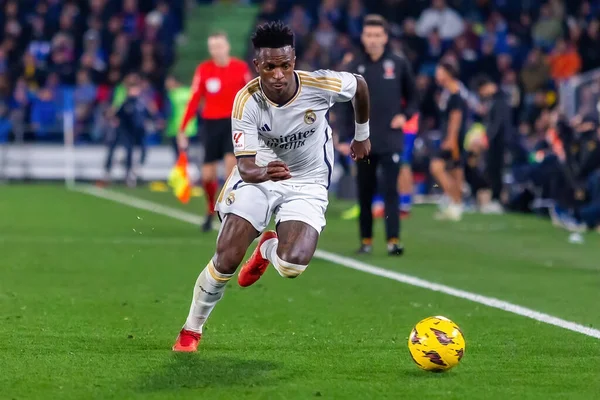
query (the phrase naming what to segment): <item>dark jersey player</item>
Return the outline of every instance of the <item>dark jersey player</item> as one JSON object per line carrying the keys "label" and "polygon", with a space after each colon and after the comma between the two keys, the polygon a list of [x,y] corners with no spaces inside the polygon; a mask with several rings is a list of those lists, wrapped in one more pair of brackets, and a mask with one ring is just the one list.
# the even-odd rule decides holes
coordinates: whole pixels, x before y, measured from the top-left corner
{"label": "dark jersey player", "polygon": [[440,102],[442,142],[440,148],[432,157],[430,168],[432,174],[450,200],[449,204],[436,216],[440,219],[456,221],[462,219],[462,186],[464,179],[464,172],[462,166],[461,144],[465,134],[468,106],[461,93],[461,83],[458,77],[458,69],[452,63],[442,62],[437,66],[435,76],[438,83],[444,90],[440,98]]}
{"label": "dark jersey player", "polygon": [[188,123],[196,114],[201,101],[204,100],[201,116],[204,122],[203,141],[205,152],[204,160],[201,172],[202,185],[205,192],[207,203],[207,215],[203,228],[204,232],[211,230],[218,185],[217,180],[217,167],[219,161],[225,160],[226,177],[230,174],[236,163],[231,140],[231,115],[234,99],[237,93],[251,78],[248,66],[245,62],[230,56],[230,47],[225,33],[214,33],[208,39],[208,48],[212,59],[201,63],[196,70],[192,85],[192,96],[187,106],[178,137],[178,145],[181,150],[185,150],[188,145],[188,139],[184,133]]}

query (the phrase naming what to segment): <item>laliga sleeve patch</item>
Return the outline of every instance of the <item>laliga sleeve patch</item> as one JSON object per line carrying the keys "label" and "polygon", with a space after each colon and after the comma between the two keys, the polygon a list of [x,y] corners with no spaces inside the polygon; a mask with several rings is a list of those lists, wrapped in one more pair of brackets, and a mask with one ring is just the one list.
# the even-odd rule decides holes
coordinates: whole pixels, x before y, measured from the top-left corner
{"label": "laliga sleeve patch", "polygon": [[239,151],[244,149],[245,147],[244,132],[242,131],[233,131],[233,144],[234,150]]}

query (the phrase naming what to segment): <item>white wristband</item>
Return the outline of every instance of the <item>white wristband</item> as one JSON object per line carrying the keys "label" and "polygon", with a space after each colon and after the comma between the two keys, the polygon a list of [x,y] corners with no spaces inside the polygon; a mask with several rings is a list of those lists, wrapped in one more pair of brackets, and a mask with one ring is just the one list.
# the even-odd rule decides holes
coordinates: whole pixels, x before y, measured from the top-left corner
{"label": "white wristband", "polygon": [[362,142],[368,139],[370,135],[369,125],[369,121],[366,122],[360,125],[359,123],[355,122],[355,133],[354,140]]}

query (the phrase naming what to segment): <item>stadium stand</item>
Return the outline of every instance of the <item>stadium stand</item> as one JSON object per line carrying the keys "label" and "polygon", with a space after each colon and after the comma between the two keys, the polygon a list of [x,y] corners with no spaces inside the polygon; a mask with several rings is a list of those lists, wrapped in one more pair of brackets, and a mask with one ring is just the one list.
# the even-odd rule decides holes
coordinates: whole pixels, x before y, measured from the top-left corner
{"label": "stadium stand", "polygon": [[[532,131],[541,111],[557,102],[556,88],[560,82],[577,74],[600,67],[600,40],[597,2],[552,2],[545,4],[537,11],[536,5],[505,2],[483,6],[462,2],[445,4],[444,0],[419,1],[406,8],[405,1],[287,1],[265,0],[261,5],[258,22],[283,18],[296,30],[300,68],[338,68],[345,54],[358,46],[362,17],[371,12],[383,13],[392,21],[393,46],[407,55],[411,60],[424,95],[423,109],[427,126],[435,126],[434,98],[431,94],[431,72],[436,62],[443,57],[453,57],[459,62],[464,83],[479,72],[496,78],[511,95],[521,131]],[[184,1],[93,0],[89,1],[11,1],[2,1],[2,37],[0,49],[0,88],[3,105],[2,120],[27,125],[27,139],[45,140],[60,135],[60,86],[75,86],[77,102],[78,141],[98,141],[101,137],[101,110],[110,101],[122,77],[129,71],[142,71],[151,84],[147,94],[163,111],[164,81],[175,60],[175,38],[182,33]],[[231,33],[235,54],[241,50],[248,25],[240,22],[252,16],[252,11],[229,14],[212,11],[207,21],[220,20],[219,26]],[[183,55],[189,65],[206,56],[206,48],[196,36],[209,30],[190,27],[194,32],[195,50]],[[443,15],[456,20],[456,32],[445,32],[436,16],[436,7]]]}
{"label": "stadium stand", "polygon": [[10,1],[2,1],[2,32],[0,44],[0,86],[3,109],[1,116],[4,125],[6,120],[10,121],[13,139],[20,131],[25,141],[56,141],[62,138],[62,115],[65,90],[73,90],[76,103],[76,142],[81,143],[102,141],[104,134],[102,124],[103,114],[119,89],[119,83],[128,72],[137,71],[143,73],[149,83],[145,94],[149,102],[156,102],[157,107],[163,109],[162,98],[165,76],[175,61],[175,39],[183,30],[183,1],[92,0],[88,1]]}

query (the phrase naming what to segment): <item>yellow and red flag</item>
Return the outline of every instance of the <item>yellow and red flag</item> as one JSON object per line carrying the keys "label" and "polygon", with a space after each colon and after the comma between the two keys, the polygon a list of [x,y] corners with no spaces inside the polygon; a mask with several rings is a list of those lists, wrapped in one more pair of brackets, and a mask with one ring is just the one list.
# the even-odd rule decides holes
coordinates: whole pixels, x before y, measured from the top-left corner
{"label": "yellow and red flag", "polygon": [[189,202],[191,196],[192,186],[191,186],[187,170],[188,160],[186,152],[182,151],[175,165],[171,171],[169,176],[168,183],[173,189],[175,196],[184,204]]}

